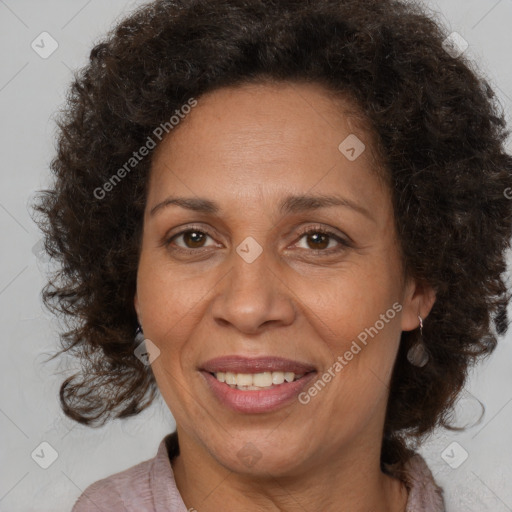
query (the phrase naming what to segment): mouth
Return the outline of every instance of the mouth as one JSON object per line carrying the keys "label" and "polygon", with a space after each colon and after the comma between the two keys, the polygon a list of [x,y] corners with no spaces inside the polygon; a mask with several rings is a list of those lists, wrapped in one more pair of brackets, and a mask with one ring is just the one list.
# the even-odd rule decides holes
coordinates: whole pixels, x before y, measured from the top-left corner
{"label": "mouth", "polygon": [[301,391],[311,380],[317,372],[316,368],[311,364],[275,357],[248,358],[236,356],[227,356],[208,361],[201,366],[200,372],[204,377],[207,385],[217,402],[239,413],[257,413],[270,412],[293,402]]}

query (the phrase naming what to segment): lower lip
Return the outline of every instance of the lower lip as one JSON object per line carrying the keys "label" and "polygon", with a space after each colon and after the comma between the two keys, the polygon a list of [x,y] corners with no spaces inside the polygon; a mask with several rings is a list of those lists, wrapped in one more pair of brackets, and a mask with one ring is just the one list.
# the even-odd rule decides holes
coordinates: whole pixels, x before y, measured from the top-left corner
{"label": "lower lip", "polygon": [[249,390],[245,391],[233,388],[226,384],[221,382],[208,372],[202,371],[207,383],[214,394],[220,402],[229,408],[237,412],[246,413],[263,413],[275,410],[288,404],[294,400],[301,391],[309,383],[317,372],[310,372],[299,379],[292,382],[285,382],[279,385],[275,385],[270,388],[259,390]]}

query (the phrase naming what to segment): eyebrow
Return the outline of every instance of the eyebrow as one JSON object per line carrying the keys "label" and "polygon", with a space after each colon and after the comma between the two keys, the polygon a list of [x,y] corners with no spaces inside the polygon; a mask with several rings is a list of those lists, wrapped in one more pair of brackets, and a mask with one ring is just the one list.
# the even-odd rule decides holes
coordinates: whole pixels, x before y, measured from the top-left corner
{"label": "eyebrow", "polygon": [[[343,197],[330,195],[288,195],[279,205],[279,211],[283,214],[291,214],[303,211],[310,211],[326,207],[339,206],[350,208],[372,220],[376,221],[367,209],[355,202]],[[219,205],[213,201],[203,198],[194,198],[170,196],[153,207],[150,211],[150,216],[154,216],[158,212],[165,208],[173,205],[197,212],[215,215],[220,213],[221,209]]]}

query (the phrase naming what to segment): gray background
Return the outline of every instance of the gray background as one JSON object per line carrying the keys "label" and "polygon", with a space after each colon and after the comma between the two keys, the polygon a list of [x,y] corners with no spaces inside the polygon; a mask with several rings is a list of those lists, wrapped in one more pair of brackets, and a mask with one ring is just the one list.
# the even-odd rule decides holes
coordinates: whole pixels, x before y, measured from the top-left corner
{"label": "gray background", "polygon": [[[58,324],[41,306],[39,292],[45,281],[46,258],[40,251],[40,234],[30,218],[27,205],[35,191],[46,186],[49,178],[48,165],[53,155],[55,131],[54,115],[64,101],[72,70],[85,65],[90,48],[119,18],[143,2],[84,0],[0,0],[0,102],[1,114],[0,227],[2,238],[0,277],[0,312],[2,340],[0,410],[1,451],[0,488],[0,512],[69,511],[76,498],[88,484],[154,456],[158,444],[164,435],[174,429],[173,419],[161,397],[150,409],[133,419],[113,422],[100,429],[87,428],[66,419],[58,408],[59,384],[78,363],[65,358],[45,364],[44,359],[56,349]],[[500,344],[493,356],[474,371],[457,410],[457,424],[473,424],[480,414],[479,400],[485,404],[486,414],[478,424],[461,433],[438,431],[421,450],[447,496],[448,512],[512,512],[512,411],[511,332]],[[510,63],[512,0],[432,0],[425,3],[445,26],[448,33],[456,31],[469,43],[468,53],[497,90],[509,120],[512,109],[512,67]],[[43,59],[31,46],[32,41],[40,42],[42,32],[48,32],[58,43],[57,51]],[[49,443],[58,457],[46,470],[39,465],[50,460],[52,450],[42,442]],[[46,38],[45,51],[50,48],[50,40]]]}

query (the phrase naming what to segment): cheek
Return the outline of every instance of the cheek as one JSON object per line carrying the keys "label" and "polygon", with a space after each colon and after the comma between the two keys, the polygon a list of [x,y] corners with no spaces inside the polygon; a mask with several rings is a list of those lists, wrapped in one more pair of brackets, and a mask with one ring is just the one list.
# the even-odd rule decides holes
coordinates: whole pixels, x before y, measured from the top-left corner
{"label": "cheek", "polygon": [[387,401],[389,384],[400,337],[400,303],[383,300],[369,300],[363,296],[359,296],[360,301],[343,304],[330,312],[330,325],[320,321],[316,323],[317,335],[323,338],[324,343],[323,347],[317,344],[318,349],[323,351],[325,364],[317,378],[301,397],[301,403],[307,403],[306,407],[311,407],[311,416],[316,422],[325,424],[332,438],[343,439],[355,436],[368,424],[374,424],[371,419],[380,417],[384,414]]}
{"label": "cheek", "polygon": [[336,279],[321,280],[320,285],[308,291],[302,289],[302,298],[308,318],[317,338],[323,340],[322,344],[316,344],[316,348],[322,352],[325,366],[323,369],[329,390],[326,394],[321,384],[316,387],[323,389],[319,393],[327,400],[336,411],[348,408],[354,410],[372,409],[386,394],[401,335],[400,319],[401,311],[399,283],[397,276],[387,265],[386,259],[379,264],[375,261],[369,267],[340,273]]}
{"label": "cheek", "polygon": [[189,417],[200,414],[196,409],[197,405],[189,390],[191,375],[189,370],[197,361],[194,357],[193,348],[194,331],[199,324],[201,316],[205,314],[202,306],[210,288],[204,279],[188,277],[170,267],[168,262],[156,260],[151,254],[145,255],[143,253],[140,260],[137,281],[137,293],[143,320],[144,334],[158,349],[158,355],[152,363],[152,370],[163,398],[176,419],[179,418],[181,424],[186,425]]}
{"label": "cheek", "polygon": [[142,317],[146,326],[144,333],[149,338],[153,337],[155,342],[166,347],[170,346],[185,338],[192,325],[197,324],[199,314],[202,310],[201,306],[205,299],[211,291],[214,284],[209,282],[207,273],[203,273],[194,277],[190,273],[186,274],[177,270],[164,261],[154,261],[149,257],[145,258],[143,253],[139,266],[137,281],[137,291]]}
{"label": "cheek", "polygon": [[[318,336],[323,339],[327,370],[343,376],[339,381],[344,380],[343,386],[354,388],[365,387],[368,382],[376,379],[386,386],[389,381],[398,348],[401,333],[400,326],[400,312],[401,306],[398,302],[384,301],[380,304],[369,305],[368,301],[359,303],[365,306],[340,307],[330,313],[328,320],[324,310],[324,320],[315,322]],[[337,367],[333,368],[336,362],[341,363]]]}
{"label": "cheek", "polygon": [[328,344],[332,351],[338,355],[349,349],[351,341],[360,337],[363,342],[368,329],[375,335],[375,326],[381,337],[395,337],[399,331],[398,318],[401,305],[399,305],[400,291],[396,284],[399,280],[386,267],[375,262],[364,267],[341,270],[330,278],[298,283],[294,288],[294,293],[303,305],[303,312],[314,325],[323,340]]}

